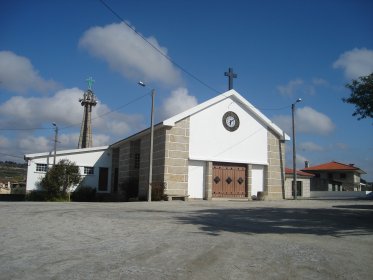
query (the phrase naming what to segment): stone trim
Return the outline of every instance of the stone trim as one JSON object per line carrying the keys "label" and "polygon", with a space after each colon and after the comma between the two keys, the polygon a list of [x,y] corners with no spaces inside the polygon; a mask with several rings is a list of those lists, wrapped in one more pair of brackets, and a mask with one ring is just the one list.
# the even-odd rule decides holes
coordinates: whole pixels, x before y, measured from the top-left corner
{"label": "stone trim", "polygon": [[285,161],[285,146],[283,141],[277,137],[273,131],[269,128],[267,128],[268,142],[268,165],[266,169],[265,176],[265,192],[269,199],[283,199],[285,196],[285,189],[284,185],[285,181],[284,175],[285,169],[284,165]]}

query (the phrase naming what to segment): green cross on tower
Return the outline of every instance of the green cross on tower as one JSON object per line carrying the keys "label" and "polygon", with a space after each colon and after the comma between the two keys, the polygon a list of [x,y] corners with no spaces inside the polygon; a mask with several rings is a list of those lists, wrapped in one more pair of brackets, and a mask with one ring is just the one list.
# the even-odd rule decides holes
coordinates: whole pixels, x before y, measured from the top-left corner
{"label": "green cross on tower", "polygon": [[90,77],[86,80],[88,84],[88,89],[91,90],[92,90],[92,86],[95,81],[95,79],[94,81],[92,77]]}

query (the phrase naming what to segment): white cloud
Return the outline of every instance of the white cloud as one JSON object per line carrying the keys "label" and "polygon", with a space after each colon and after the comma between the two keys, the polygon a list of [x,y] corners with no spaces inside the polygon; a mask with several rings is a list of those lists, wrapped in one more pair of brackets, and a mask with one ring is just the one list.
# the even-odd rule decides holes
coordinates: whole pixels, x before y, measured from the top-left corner
{"label": "white cloud", "polygon": [[[83,114],[83,108],[78,101],[83,95],[83,91],[77,88],[72,88],[59,91],[54,95],[49,97],[28,97],[17,96],[13,97],[6,102],[0,105],[0,127],[29,128],[41,127],[47,122],[49,126],[53,122],[57,123],[59,127],[69,126],[73,125],[79,130]],[[117,112],[112,112],[104,117],[99,117],[111,111],[107,105],[98,102],[92,111],[92,126],[95,131],[107,134],[123,135],[128,133],[132,130],[137,129],[141,126],[142,117],[138,115],[127,115]]]}
{"label": "white cloud", "polygon": [[335,147],[340,150],[344,150],[348,149],[348,145],[344,143],[340,142],[336,143],[335,142]]}
{"label": "white cloud", "polygon": [[360,49],[356,48],[346,52],[341,55],[333,64],[333,68],[338,68],[343,70],[344,74],[347,79],[355,79],[361,76],[365,76],[371,74],[373,71],[373,51],[365,48]]}
{"label": "white cloud", "polygon": [[48,97],[29,97],[17,96],[13,97],[4,103],[0,105],[0,123],[1,127],[29,128],[40,127],[45,123],[50,123],[55,122],[60,125],[69,125],[74,124],[80,121],[82,117],[82,108],[78,101],[84,92],[76,88],[75,88],[58,91],[55,95]]}
{"label": "white cloud", "polygon": [[41,92],[45,92],[51,90],[56,89],[57,85],[54,81],[48,81],[44,79],[39,75],[38,71],[34,68],[29,59],[25,57],[16,55],[16,54],[10,51],[0,51],[0,88],[4,88],[12,92],[23,94],[31,90],[35,90]]}
{"label": "white cloud", "polygon": [[277,86],[277,89],[279,93],[283,96],[288,97],[293,97],[296,95],[301,95],[305,94],[310,95],[314,95],[315,93],[315,86],[318,86],[321,81],[322,80],[320,80],[312,81],[312,84],[308,84],[301,79],[297,79],[289,81],[287,85],[281,85]]}
{"label": "white cloud", "polygon": [[319,112],[315,110],[310,107],[299,108],[296,112],[296,120],[297,130],[301,132],[307,133],[316,134],[326,135],[330,133],[334,130],[335,126],[329,117],[324,114]]}
{"label": "white cloud", "polygon": [[20,138],[18,142],[18,148],[23,151],[32,151],[32,153],[45,152],[50,151],[53,146],[53,144],[51,144],[52,140],[46,137],[42,136],[38,136],[28,135],[30,136]]}
{"label": "white cloud", "polygon": [[160,111],[160,118],[163,120],[167,118],[175,115],[191,108],[197,105],[198,103],[197,98],[188,94],[188,90],[185,88],[179,88],[173,91],[172,91],[170,96],[165,100],[164,101]]}
{"label": "white cloud", "polygon": [[0,135],[0,148],[3,148],[4,149],[9,147],[10,145],[10,141],[5,137]]}
{"label": "white cloud", "polygon": [[289,81],[287,85],[281,85],[277,86],[277,90],[279,91],[281,95],[289,97],[291,97],[294,95],[295,91],[299,90],[304,83],[304,81],[300,79],[295,79],[297,80],[293,80]]}
{"label": "white cloud", "polygon": [[306,151],[317,152],[325,150],[320,146],[312,142],[302,142],[304,143],[300,143],[299,147],[302,151]]}
{"label": "white cloud", "polygon": [[[335,126],[329,117],[324,114],[317,111],[310,107],[305,107],[297,109],[295,115],[295,119],[296,131],[309,134],[324,135],[328,135],[334,130]],[[292,128],[291,116],[283,115],[279,115],[272,118],[273,122],[275,122],[281,128],[290,135]]]}
{"label": "white cloud", "polygon": [[[144,80],[161,82],[167,85],[180,85],[181,81],[180,72],[173,66],[171,62],[164,57],[135,33],[132,29],[128,28],[123,22],[119,24],[112,24],[102,27],[93,27],[86,31],[80,40],[79,46],[85,48],[92,54],[103,59],[109,64],[111,68],[117,71],[126,77],[136,80]],[[160,46],[154,37],[146,38],[157,48],[167,55],[167,49]]]}
{"label": "white cloud", "polygon": [[[74,88],[58,91],[55,95],[48,97],[28,97],[16,96],[11,98],[0,106],[0,128],[21,128],[26,130],[5,132],[12,135],[11,139],[4,135],[0,135],[0,149],[8,154],[20,157],[24,154],[30,153],[47,152],[53,150],[54,140],[54,133],[51,123],[56,122],[60,128],[58,138],[58,150],[77,148],[81,122],[83,114],[83,108],[78,101],[82,96],[84,92],[79,89]],[[111,109],[106,105],[98,102],[96,107],[93,108],[92,113],[93,146],[99,146],[108,145],[114,141],[123,138],[127,136],[134,131],[143,128],[143,117],[140,115],[129,115],[118,112],[111,112]],[[0,155],[1,159],[12,160],[16,159]],[[35,130],[32,128],[39,128],[46,127],[46,130]]]}

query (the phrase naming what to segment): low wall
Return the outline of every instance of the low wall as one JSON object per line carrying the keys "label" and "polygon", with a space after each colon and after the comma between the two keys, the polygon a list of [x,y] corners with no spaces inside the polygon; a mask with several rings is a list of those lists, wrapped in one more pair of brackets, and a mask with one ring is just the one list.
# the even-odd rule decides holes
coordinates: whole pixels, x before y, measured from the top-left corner
{"label": "low wall", "polygon": [[364,197],[372,191],[311,191],[310,193],[310,197],[313,198],[359,198]]}

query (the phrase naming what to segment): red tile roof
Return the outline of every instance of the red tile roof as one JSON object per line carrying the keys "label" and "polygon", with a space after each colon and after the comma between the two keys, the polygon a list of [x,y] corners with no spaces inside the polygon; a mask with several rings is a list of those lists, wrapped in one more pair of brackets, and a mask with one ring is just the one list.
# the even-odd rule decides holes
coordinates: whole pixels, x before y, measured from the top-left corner
{"label": "red tile roof", "polygon": [[359,168],[354,166],[353,164],[345,164],[333,161],[332,162],[326,163],[319,165],[301,169],[304,171],[354,171],[365,174],[365,172]]}
{"label": "red tile roof", "polygon": [[[296,173],[299,177],[300,176],[312,177],[315,175],[313,174],[312,174],[301,171],[298,170]],[[285,168],[285,174],[293,174],[293,169],[287,168]]]}

